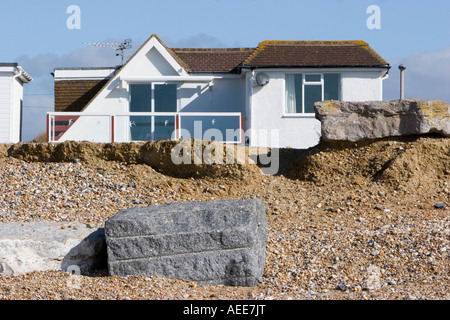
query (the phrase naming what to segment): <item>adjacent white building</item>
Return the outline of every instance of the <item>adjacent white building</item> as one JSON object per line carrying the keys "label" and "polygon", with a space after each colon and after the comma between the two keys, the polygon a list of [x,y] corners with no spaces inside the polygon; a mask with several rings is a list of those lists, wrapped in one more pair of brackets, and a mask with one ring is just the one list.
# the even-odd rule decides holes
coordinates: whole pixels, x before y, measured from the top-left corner
{"label": "adjacent white building", "polygon": [[360,41],[265,41],[255,48],[205,49],[181,48],[168,48],[155,34],[149,39],[124,66],[117,68],[95,68],[55,69],[55,113],[48,113],[48,141],[82,140],[100,142],[123,142],[192,137],[238,143],[254,146],[308,148],[318,143],[320,138],[320,122],[315,119],[314,102],[328,100],[365,101],[382,100],[382,86],[390,67],[367,43]]}
{"label": "adjacent white building", "polygon": [[33,79],[16,63],[0,63],[0,143],[18,143],[21,139],[21,129],[23,102],[23,84],[30,82]]}

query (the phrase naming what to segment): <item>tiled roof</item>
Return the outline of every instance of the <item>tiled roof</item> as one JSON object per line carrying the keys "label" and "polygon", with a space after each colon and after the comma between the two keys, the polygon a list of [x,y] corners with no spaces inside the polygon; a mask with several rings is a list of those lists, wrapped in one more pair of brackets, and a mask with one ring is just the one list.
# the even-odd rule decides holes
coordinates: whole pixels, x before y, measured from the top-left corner
{"label": "tiled roof", "polygon": [[109,79],[105,79],[103,80],[63,80],[55,81],[54,89],[55,97],[55,112],[80,112],[105,85]]}
{"label": "tiled roof", "polygon": [[263,41],[254,51],[242,64],[242,66],[271,67],[385,67],[389,64],[377,54],[366,42],[360,41]]}
{"label": "tiled roof", "polygon": [[184,49],[176,48],[170,50],[183,61],[188,72],[231,72],[245,60],[254,50],[254,48],[243,48],[221,49]]}
{"label": "tiled roof", "polygon": [[170,49],[173,56],[176,56],[183,66],[189,72],[230,72],[235,70],[240,67],[296,67],[300,68],[305,67],[385,67],[389,64],[382,58],[364,41],[264,41],[256,48],[209,49]]}

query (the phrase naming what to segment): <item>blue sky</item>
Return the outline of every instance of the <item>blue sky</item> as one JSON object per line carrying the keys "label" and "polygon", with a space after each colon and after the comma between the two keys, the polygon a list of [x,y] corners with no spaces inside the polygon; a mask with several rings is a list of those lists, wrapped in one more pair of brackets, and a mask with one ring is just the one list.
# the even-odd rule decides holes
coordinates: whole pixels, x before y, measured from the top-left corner
{"label": "blue sky", "polygon": [[[23,140],[30,140],[37,134],[45,130],[45,113],[53,110],[53,79],[50,73],[57,67],[76,67],[113,66],[121,62],[113,49],[93,47],[82,42],[119,42],[130,37],[133,41],[132,53],[152,34],[156,34],[170,47],[255,47],[263,40],[364,40],[392,65],[390,76],[384,83],[384,99],[398,99],[398,64],[406,64],[405,79],[405,98],[441,99],[450,103],[450,0],[419,1],[405,0],[185,0],[124,0],[48,0],[44,1],[28,0],[3,0],[2,7],[3,14],[0,23],[2,49],[0,55],[0,62],[19,62],[35,80],[25,87],[25,110]],[[77,5],[81,11],[81,29],[68,30],[66,23],[71,14],[66,13],[69,5]],[[366,10],[371,4],[380,7],[380,29],[369,29],[366,22],[372,16]]]}

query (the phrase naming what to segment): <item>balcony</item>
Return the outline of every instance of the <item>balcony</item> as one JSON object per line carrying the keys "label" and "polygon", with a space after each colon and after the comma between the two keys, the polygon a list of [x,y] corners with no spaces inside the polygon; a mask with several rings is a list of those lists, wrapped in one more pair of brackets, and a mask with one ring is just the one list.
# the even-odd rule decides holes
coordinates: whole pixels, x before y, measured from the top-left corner
{"label": "balcony", "polygon": [[47,114],[47,142],[84,141],[104,143],[109,142],[135,142],[171,139],[172,140],[192,138],[196,138],[208,141],[217,141],[226,143],[243,144],[243,115],[238,112],[220,112],[216,113],[204,112],[135,112],[115,114],[76,112],[53,112]]}

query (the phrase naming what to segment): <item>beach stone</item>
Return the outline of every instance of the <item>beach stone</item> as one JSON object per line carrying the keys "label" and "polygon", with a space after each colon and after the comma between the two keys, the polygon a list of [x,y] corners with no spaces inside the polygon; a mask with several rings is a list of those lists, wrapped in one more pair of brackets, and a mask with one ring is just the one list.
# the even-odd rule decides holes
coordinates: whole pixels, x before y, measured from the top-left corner
{"label": "beach stone", "polygon": [[36,271],[60,270],[67,271],[67,267],[76,266],[84,274],[96,268],[106,267],[106,248],[103,228],[91,229],[82,224],[76,223],[63,223],[47,221],[40,221],[36,222],[16,222],[0,223],[0,275],[16,275]]}
{"label": "beach stone", "polygon": [[317,119],[321,121],[321,131],[322,139],[326,141],[345,141],[356,142],[361,140],[376,139],[394,136],[415,135],[433,133],[439,134],[445,137],[450,137],[450,107],[447,103],[437,100],[430,100],[409,99],[405,100],[377,101],[358,102],[338,101],[330,101],[316,102],[314,106]]}
{"label": "beach stone", "polygon": [[433,206],[437,209],[446,209],[446,205],[443,203],[437,203]]}
{"label": "beach stone", "polygon": [[214,284],[234,286],[253,286],[262,281],[264,270],[267,233],[267,221],[264,203],[259,200],[226,200],[214,202],[174,203],[156,206],[136,207],[121,211],[106,221],[105,230],[108,258],[108,268],[110,275],[124,276],[133,275],[158,275],[163,277],[193,281],[203,284]]}

